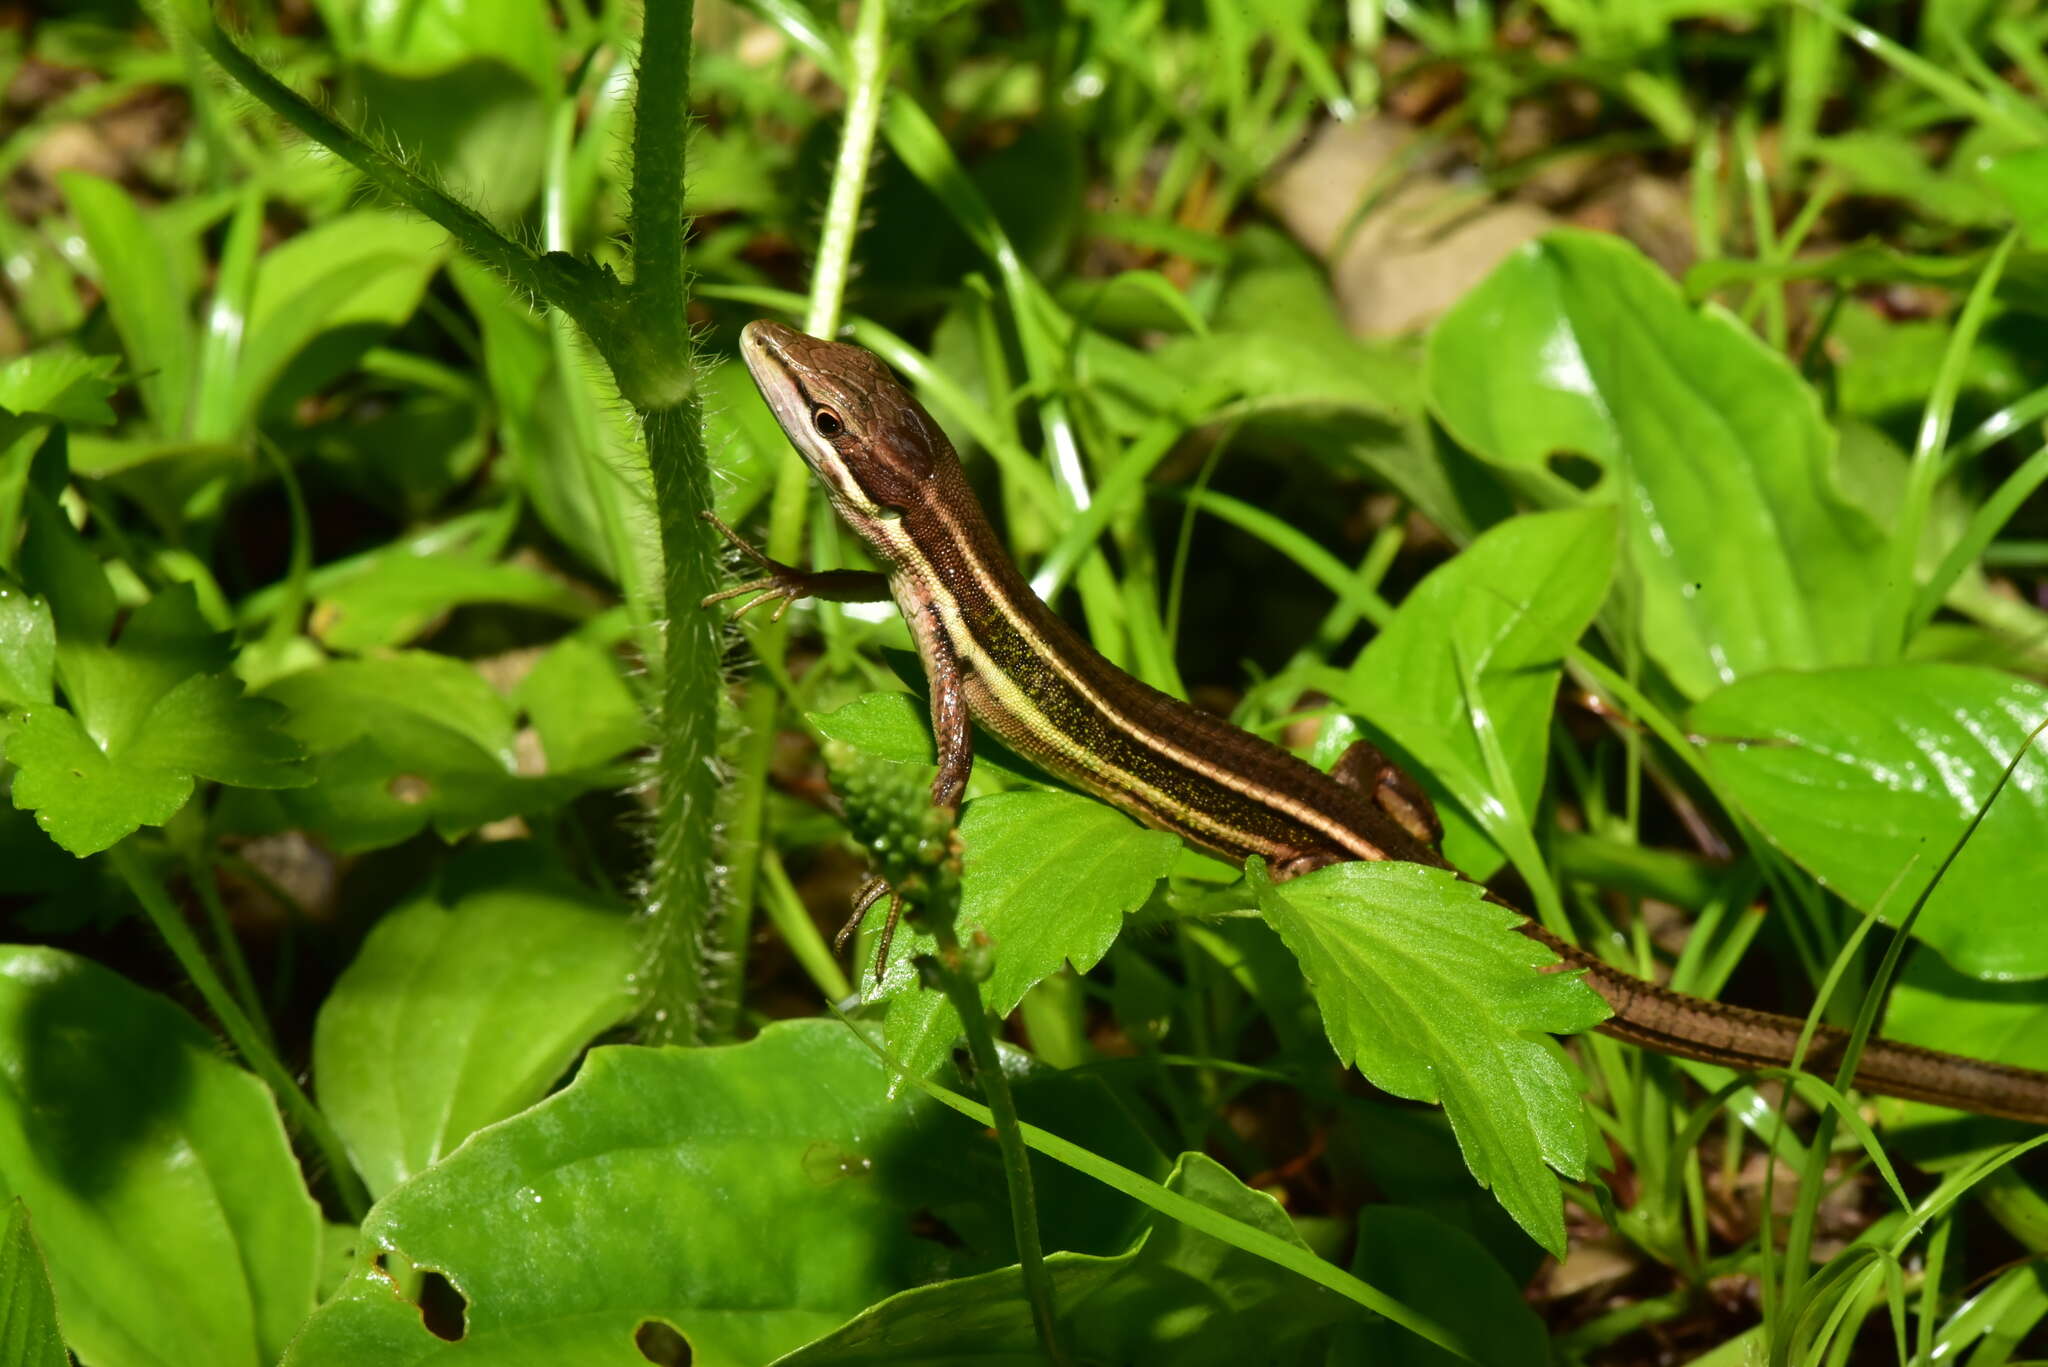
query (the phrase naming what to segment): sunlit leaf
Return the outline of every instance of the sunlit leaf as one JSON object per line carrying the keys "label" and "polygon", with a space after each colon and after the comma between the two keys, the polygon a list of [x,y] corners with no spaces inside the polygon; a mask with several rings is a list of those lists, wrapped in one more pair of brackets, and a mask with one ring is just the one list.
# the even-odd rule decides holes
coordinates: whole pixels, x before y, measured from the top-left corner
{"label": "sunlit leaf", "polygon": [[1555,1253],[1564,1249],[1563,1209],[1551,1168],[1573,1178],[1584,1174],[1587,1156],[1578,1091],[1558,1049],[1541,1035],[1588,1030],[1609,1014],[1605,1003],[1575,975],[1538,972],[1555,959],[1549,950],[1516,932],[1517,914],[1482,900],[1482,889],[1447,872],[1414,863],[1341,863],[1276,886],[1257,870],[1250,875],[1262,913],[1302,963],[1337,1055],[1381,1089],[1409,1099],[1443,1103],[1468,1165],[1532,1237]]}
{"label": "sunlit leaf", "polygon": [[[994,970],[981,989],[984,1002],[999,1015],[1008,1015],[1033,985],[1070,962],[1080,972],[1095,966],[1116,939],[1126,914],[1139,907],[1172,865],[1180,846],[1173,836],[1144,828],[1099,801],[1064,793],[1020,791],[990,795],[968,804],[959,828],[964,854],[957,932],[965,941],[982,934],[990,943]],[[889,997],[885,1039],[892,1054],[921,1076],[944,1059],[960,1029],[959,1018],[939,991],[919,988],[914,959],[937,950],[930,934],[904,929],[875,996]]]}
{"label": "sunlit leaf", "polygon": [[32,1232],[26,1207],[18,1196],[10,1202],[4,1231],[0,1231],[0,1360],[18,1367],[68,1367],[69,1362],[59,1331],[48,1269]]}
{"label": "sunlit leaf", "polygon": [[[1758,670],[1860,662],[1871,647],[1876,596],[1869,591],[1885,569],[1877,530],[1835,487],[1833,439],[1814,394],[1791,364],[1724,312],[1692,310],[1670,280],[1621,239],[1563,230],[1518,250],[1439,324],[1430,341],[1431,404],[1465,446],[1512,471],[1546,471],[1554,455],[1584,458],[1603,474],[1595,496],[1621,507],[1630,568],[1641,584],[1642,631],[1649,652],[1681,688],[1695,696]],[[1553,479],[1551,498],[1568,498]]]}
{"label": "sunlit leaf", "polygon": [[[1703,756],[1710,770],[1767,837],[1851,903],[1896,925],[1908,912],[2031,732],[2048,717],[2048,689],[2013,676],[1970,666],[1929,663],[1755,677],[1712,695],[1693,709],[1687,725],[1704,740]],[[2040,933],[2039,857],[2048,843],[2048,758],[2037,740],[1928,901],[1913,931],[1965,972],[1988,978],[2048,977],[2048,938]]]}

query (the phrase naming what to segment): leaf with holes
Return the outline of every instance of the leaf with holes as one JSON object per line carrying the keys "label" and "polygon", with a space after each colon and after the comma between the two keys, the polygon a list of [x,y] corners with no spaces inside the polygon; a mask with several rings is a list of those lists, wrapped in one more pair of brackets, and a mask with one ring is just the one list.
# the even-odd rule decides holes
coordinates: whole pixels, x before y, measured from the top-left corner
{"label": "leaf with holes", "polygon": [[216,1041],[173,1004],[81,958],[42,947],[0,947],[0,1108],[0,1179],[32,1211],[66,1336],[83,1361],[102,1367],[199,1367],[275,1361],[311,1310],[322,1228],[269,1092],[256,1078],[222,1059]]}
{"label": "leaf with holes", "polygon": [[[1173,836],[1143,828],[1104,803],[1064,793],[1022,791],[990,795],[969,804],[959,829],[964,851],[957,932],[964,939],[985,934],[993,948],[993,973],[981,986],[982,1000],[999,1015],[1009,1014],[1032,986],[1070,962],[1081,973],[1096,965],[1116,938],[1126,915],[1142,904],[1173,863],[1180,847]],[[886,1037],[890,1053],[920,1077],[943,1061],[960,1029],[959,1018],[942,993],[919,986],[915,958],[937,951],[930,934],[907,929],[899,935],[876,996],[888,998]]]}
{"label": "leaf with holes", "polygon": [[1256,862],[1247,871],[1262,914],[1298,959],[1321,1009],[1326,1032],[1340,1059],[1381,1089],[1409,1099],[1443,1104],[1469,1168],[1533,1238],[1556,1254],[1565,1246],[1561,1201],[1547,1166],[1575,1179],[1585,1172],[1587,1154],[1580,1098],[1559,1049],[1541,1035],[1588,1030],[1608,1015],[1607,1006],[1578,976],[1535,971],[1556,959],[1549,950],[1517,933],[1518,914],[1483,901],[1483,889],[1442,870],[1412,864],[1355,862],[1335,865],[1276,886]]}
{"label": "leaf with holes", "polygon": [[[368,1363],[501,1365],[636,1362],[635,1334],[651,1321],[681,1332],[697,1367],[752,1367],[803,1344],[884,1297],[913,1286],[999,1267],[1015,1258],[995,1141],[920,1095],[890,1102],[882,1062],[845,1024],[812,1019],[772,1025],[745,1045],[691,1049],[608,1047],[592,1051],[572,1085],[518,1116],[478,1132],[455,1152],[385,1196],[366,1219],[358,1266],[292,1345],[288,1367],[356,1367]],[[1155,1172],[1159,1161],[1097,1083],[1024,1069],[1016,1087],[1023,1115],[1136,1169]],[[1038,1165],[1047,1245],[1103,1254],[1126,1246],[1133,1230],[1130,1209],[1071,1171]],[[461,1342],[437,1340],[387,1268],[398,1260],[439,1273],[463,1303],[443,1329]]]}
{"label": "leaf with holes", "polygon": [[314,1034],[314,1074],[320,1099],[374,1196],[381,1195],[450,1152],[471,1133],[538,1100],[591,1037],[629,1017],[636,1003],[632,974],[640,959],[639,933],[625,909],[583,888],[536,845],[500,841],[469,851],[448,866],[434,889],[386,913],[321,1007]]}
{"label": "leaf with holes", "polygon": [[[1883,575],[1882,538],[1836,488],[1835,441],[1813,391],[1786,358],[1766,346],[1730,314],[1688,307],[1676,285],[1634,247],[1612,236],[1561,230],[1518,250],[1441,321],[1430,338],[1429,383],[1432,408],[1461,443],[1491,462],[1520,471],[1542,471],[1557,453],[1584,456],[1604,472],[1596,495],[1620,506],[1631,562],[1642,584],[1643,637],[1653,658],[1692,697],[1759,670],[1854,663],[1867,657],[1874,629],[1872,584]],[[1583,497],[1554,483],[1553,499],[1577,503]]]}
{"label": "leaf with holes", "polygon": [[[2048,719],[2048,689],[2011,675],[1973,666],[1923,663],[1756,677],[1716,693],[1691,710],[1687,727],[1704,740],[1702,756],[1709,771],[1769,839],[1847,900],[1895,925],[1905,917],[2032,732]],[[1989,978],[2048,977],[2048,938],[2040,932],[2040,865],[2048,840],[2048,755],[2038,738],[1923,908],[1912,933],[1968,973]]]}

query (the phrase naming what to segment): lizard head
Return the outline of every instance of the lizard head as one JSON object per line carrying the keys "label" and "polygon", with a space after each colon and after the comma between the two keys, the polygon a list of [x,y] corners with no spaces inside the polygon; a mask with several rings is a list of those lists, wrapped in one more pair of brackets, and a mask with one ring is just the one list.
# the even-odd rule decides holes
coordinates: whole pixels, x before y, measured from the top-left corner
{"label": "lizard head", "polygon": [[873,353],[854,345],[816,338],[767,319],[750,323],[742,332],[740,349],[755,382],[791,443],[827,488],[844,519],[873,544],[883,545],[890,541],[879,524],[891,524],[930,495],[933,476],[952,453],[945,437],[908,391]]}

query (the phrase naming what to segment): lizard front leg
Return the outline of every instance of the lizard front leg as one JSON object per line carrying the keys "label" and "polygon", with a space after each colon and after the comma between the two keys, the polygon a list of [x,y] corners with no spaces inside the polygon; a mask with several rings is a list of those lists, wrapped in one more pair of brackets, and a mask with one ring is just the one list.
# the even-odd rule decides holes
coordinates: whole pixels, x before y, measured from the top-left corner
{"label": "lizard front leg", "polygon": [[764,571],[760,576],[705,597],[699,605],[705,607],[748,594],[755,594],[732,614],[735,621],[763,602],[778,600],[770,621],[779,621],[796,601],[812,598],[836,602],[876,602],[890,599],[887,576],[878,572],[853,570],[807,571],[773,559],[746,540],[708,509],[700,514],[745,556]]}

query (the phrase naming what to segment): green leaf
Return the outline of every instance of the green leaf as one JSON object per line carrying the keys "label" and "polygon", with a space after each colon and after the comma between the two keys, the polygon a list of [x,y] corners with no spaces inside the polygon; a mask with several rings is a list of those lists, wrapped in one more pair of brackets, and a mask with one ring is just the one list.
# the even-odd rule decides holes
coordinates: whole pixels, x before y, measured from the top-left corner
{"label": "green leaf", "polygon": [[[1546,1327],[1522,1296],[1522,1283],[1507,1273],[1474,1236],[1418,1208],[1375,1204],[1359,1210],[1352,1273],[1440,1323],[1466,1327],[1475,1359],[1491,1367],[1542,1367],[1549,1357]],[[1461,1359],[1383,1320],[1340,1332],[1330,1361],[1371,1363],[1378,1367],[1448,1367]]]}
{"label": "green leaf", "polygon": [[1621,507],[1631,566],[1641,585],[1644,644],[1680,688],[1694,696],[1758,670],[1860,662],[1869,648],[1876,599],[1869,587],[1883,573],[1882,540],[1864,515],[1836,490],[1833,440],[1814,394],[1792,366],[1725,313],[1689,309],[1673,283],[1624,241],[1608,236],[1565,230],[1519,250],[1443,319],[1430,339],[1429,382],[1434,409],[1463,445],[1546,486],[1554,501],[1576,500],[1547,469],[1553,454],[1580,455],[1604,472],[1593,496]]}
{"label": "green leaf", "polygon": [[540,738],[550,771],[559,773],[601,766],[648,742],[649,720],[622,677],[615,655],[582,636],[569,636],[551,648],[537,661],[520,686],[517,698]]}
{"label": "green leaf", "polygon": [[[103,850],[141,825],[162,825],[184,805],[198,776],[241,787],[281,788],[310,782],[297,745],[277,727],[283,715],[274,704],[243,696],[241,684],[223,671],[229,661],[224,639],[200,617],[194,587],[183,583],[162,591],[136,611],[113,645],[91,634],[91,624],[105,608],[93,591],[83,595],[93,600],[74,631],[62,610],[67,600],[53,596],[61,629],[55,646],[56,672],[70,710],[45,700],[19,715],[19,726],[6,741],[6,756],[20,769],[11,791],[15,807],[35,812],[38,824],[62,846],[80,857]],[[52,508],[38,515],[36,533],[45,552],[77,539]],[[74,543],[77,582],[105,584],[100,571]],[[24,558],[46,571],[59,562],[40,552]]]}
{"label": "green leaf", "polygon": [[1896,198],[1912,205],[1918,212],[1955,223],[1972,225],[1998,223],[2002,217],[1999,200],[1970,176],[1955,174],[1937,164],[1920,138],[1906,132],[1874,128],[1856,128],[1836,136],[1815,139],[1809,148],[1816,158],[1844,174],[1853,190],[1868,195]]}
{"label": "green leaf", "polygon": [[[1706,740],[1701,753],[1709,770],[1741,809],[1771,841],[1854,905],[1896,925],[1906,916],[2030,732],[2048,715],[2048,689],[2010,675],[1967,665],[1924,663],[1760,676],[1716,693],[1692,709],[1687,728]],[[2048,938],[2040,933],[2039,861],[2048,840],[2048,758],[2036,742],[1926,904],[1912,932],[1964,972],[1987,978],[2048,977]]]}
{"label": "green leaf", "polygon": [[[1965,291],[1981,273],[1995,248],[1937,254],[1909,253],[1878,239],[1865,239],[1835,250],[1781,260],[1730,258],[1701,261],[1685,275],[1688,293],[1701,298],[1733,285],[1763,281],[1820,280],[1851,287],[1884,284],[1919,284]],[[2048,309],[2048,252],[2026,251],[2013,253],[1998,284],[1999,298],[2037,313]]]}
{"label": "green leaf", "polygon": [[30,1227],[27,1208],[17,1196],[10,1203],[4,1232],[0,1232],[0,1360],[17,1367],[70,1367],[59,1328],[48,1270]]}
{"label": "green leaf", "polygon": [[[524,1113],[474,1134],[461,1148],[382,1199],[367,1218],[358,1266],[291,1347],[290,1367],[392,1363],[532,1364],[631,1361],[633,1333],[647,1321],[664,1321],[686,1336],[697,1367],[753,1367],[832,1329],[872,1303],[908,1287],[1002,1265],[1015,1259],[995,1142],[920,1096],[890,1102],[883,1065],[849,1028],[832,1020],[777,1022],[748,1044],[705,1049],[601,1048],[592,1052],[572,1084]],[[1101,1253],[1130,1239],[1129,1207],[1058,1166],[1041,1165],[1039,1190],[1048,1244]],[[1019,1079],[1019,1107],[1043,1110],[1042,1086],[1056,1090],[1093,1147],[1151,1163],[1100,1087],[1047,1075]],[[398,1257],[441,1272],[466,1301],[463,1341],[437,1340],[380,1264]]]}
{"label": "green leaf", "polygon": [[[1386,733],[1427,775],[1448,785],[1466,811],[1484,811],[1490,795],[1489,768],[1472,721],[1475,700],[1499,738],[1523,817],[1532,817],[1540,802],[1554,699],[1564,656],[1588,625],[1606,594],[1614,563],[1616,521],[1612,509],[1593,508],[1517,517],[1496,526],[1418,585],[1349,669],[1343,705]],[[1499,868],[1502,857],[1484,832],[1458,809],[1444,809],[1445,849],[1452,861],[1481,880]],[[1477,679],[1476,701],[1461,676],[1468,672]]]}
{"label": "green leaf", "polygon": [[344,41],[352,56],[391,70],[427,75],[454,66],[481,54],[490,54],[527,73],[538,87],[548,89],[557,81],[557,38],[546,0],[504,0],[482,7],[451,0],[420,0],[400,10],[349,0],[316,0],[328,29]]}
{"label": "green leaf", "polygon": [[126,764],[99,748],[71,712],[52,705],[22,713],[6,745],[6,758],[19,769],[12,784],[12,801],[18,809],[35,813],[37,824],[67,851],[80,858],[107,849],[140,826],[165,824],[182,808],[194,789],[192,773],[167,771]]}
{"label": "green leaf", "polygon": [[1243,397],[1236,409],[1263,438],[1298,445],[1309,454],[1337,453],[1402,494],[1460,542],[1505,511],[1496,489],[1467,461],[1446,462],[1443,443],[1433,441],[1421,413],[1420,369],[1413,344],[1368,343],[1352,335],[1332,302],[1326,272],[1291,244],[1254,233],[1238,249],[1253,259],[1229,281],[1208,334],[1170,338],[1152,357],[1185,393],[1206,385],[1225,386]]}
{"label": "green leaf", "polygon": [[561,83],[552,55],[542,61],[548,72],[538,88],[530,75],[491,57],[464,61],[431,74],[419,75],[366,66],[357,70],[357,84],[369,114],[398,145],[418,154],[445,184],[492,221],[511,229],[540,187],[549,139],[547,106],[540,93]]}
{"label": "green leaf", "polygon": [[31,594],[0,574],[0,707],[24,707],[52,701],[52,686],[55,664],[56,632],[48,601]]}
{"label": "green leaf", "polygon": [[287,239],[260,259],[240,358],[238,395],[231,408],[241,425],[253,421],[260,406],[282,404],[314,391],[346,371],[363,352],[412,315],[447,251],[447,234],[442,228],[415,217],[388,210],[365,209],[338,216]]}
{"label": "green leaf", "polygon": [[450,657],[414,650],[383,657],[333,662],[280,679],[262,693],[290,709],[286,729],[308,750],[314,784],[281,796],[288,820],[319,831],[342,849],[378,848],[409,838],[429,825],[448,840],[493,819],[550,809],[587,789],[589,779],[560,775],[525,777],[518,774],[512,709],[470,665]]}
{"label": "green leaf", "polygon": [[[878,692],[861,696],[829,713],[806,713],[807,717],[826,739],[841,741],[875,758],[899,764],[934,766],[936,762],[927,698],[918,693]],[[974,772],[997,774],[1016,781],[1064,788],[1059,780],[1043,772],[984,731],[976,731]],[[885,651],[899,676],[921,688],[924,684],[923,669],[911,652]]]}
{"label": "green leaf", "polygon": [[535,846],[500,841],[471,851],[449,864],[436,888],[403,904],[380,921],[322,1006],[314,1034],[314,1073],[322,1109],[331,1117],[373,1195],[381,1195],[449,1153],[471,1133],[538,1100],[591,1038],[630,1016],[635,1004],[633,973],[640,960],[638,934],[625,910],[583,888]]}
{"label": "green leaf", "polygon": [[[989,795],[968,804],[958,832],[964,848],[958,930],[963,941],[982,933],[993,943],[993,973],[981,986],[983,1001],[999,1015],[1007,1015],[1033,985],[1070,962],[1081,973],[1097,964],[1119,934],[1125,916],[1142,904],[1173,863],[1180,845],[1173,836],[1143,828],[1102,802],[1065,793],[1022,791]],[[941,992],[919,987],[915,958],[937,951],[930,934],[906,929],[896,937],[896,946],[875,996],[889,998],[885,1040],[891,1054],[921,1077],[945,1059],[961,1023]]]}
{"label": "green leaf", "polygon": [[[632,413],[559,319],[545,324],[509,286],[482,266],[457,256],[448,272],[477,320],[483,339],[485,368],[498,409],[501,438],[513,457],[534,514],[588,563],[605,567],[622,586],[659,583],[661,559],[645,447]],[[730,458],[715,422],[707,415],[707,450],[722,467]],[[777,429],[772,456],[787,448]],[[727,510],[721,481],[719,511],[733,521]],[[748,383],[752,404],[766,407]]]}
{"label": "green leaf", "polygon": [[1481,900],[1485,890],[1444,871],[1413,864],[1345,862],[1275,886],[1257,864],[1248,872],[1261,912],[1299,960],[1323,1014],[1326,1031],[1339,1058],[1381,1089],[1408,1099],[1443,1103],[1469,1168],[1531,1236],[1554,1253],[1563,1252],[1564,1230],[1560,1197],[1546,1164],[1573,1178],[1584,1175],[1587,1158],[1580,1098],[1560,1051],[1540,1034],[1586,1031],[1609,1014],[1605,1003],[1575,975],[1534,971],[1555,961],[1550,951],[1515,931],[1519,915]]}
{"label": "green leaf", "polygon": [[[1960,973],[1935,953],[1923,950],[1912,954],[1888,998],[1884,1019],[1884,1034],[1893,1039],[1976,1058],[2036,1069],[2048,1068],[2048,982],[1988,982]],[[1880,1104],[1897,1109],[1905,1126],[1953,1125],[1958,1117],[1953,1110],[1917,1102],[1887,1101]]]}
{"label": "green leaf", "polygon": [[377,555],[362,561],[358,572],[335,577],[321,587],[312,630],[322,644],[338,652],[363,652],[403,644],[417,637],[454,608],[468,604],[499,604],[529,609],[579,621],[593,615],[596,605],[564,582],[525,565],[480,559],[468,550],[421,555]]}
{"label": "green leaf", "polygon": [[2048,249],[2048,147],[2038,147],[2004,154],[1990,160],[1979,173],[2009,204],[2028,244],[2036,249]]}
{"label": "green leaf", "polygon": [[[1046,1260],[1062,1322],[1072,1346],[1084,1360],[1187,1367],[1290,1360],[1284,1355],[1330,1325],[1366,1318],[1343,1297],[1175,1220],[1155,1215],[1136,1247],[1111,1258],[1057,1252]],[[1018,1269],[1013,1267],[901,1293],[871,1308],[835,1331],[778,1361],[778,1367],[853,1367],[857,1364],[1033,1364],[1043,1361]],[[1202,1153],[1183,1154],[1166,1183],[1169,1190],[1306,1250],[1287,1215],[1269,1195],[1251,1190]],[[1409,1337],[1391,1328],[1390,1338]]]}
{"label": "green leaf", "polygon": [[190,401],[194,344],[186,307],[191,291],[183,254],[173,251],[155,222],[146,219],[126,192],[114,183],[79,172],[65,172],[57,177],[94,261],[103,297],[126,351],[142,400],[162,437],[183,437],[185,415]]}
{"label": "green leaf", "polygon": [[119,364],[113,356],[92,356],[64,347],[54,347],[14,358],[0,368],[0,408],[14,414],[38,414],[76,425],[99,426],[111,425],[116,418],[108,402],[119,386],[108,378]]}
{"label": "green leaf", "polygon": [[0,949],[0,1067],[9,1083],[0,1093],[0,1180],[32,1210],[67,1338],[82,1360],[98,1367],[203,1367],[274,1362],[311,1310],[322,1228],[268,1090],[256,1078],[221,1059],[216,1041],[174,1005],[83,959],[42,947]]}
{"label": "green leaf", "polygon": [[878,758],[899,763],[935,765],[935,750],[928,718],[920,700],[904,693],[870,693],[843,705],[829,713],[807,713],[808,718],[825,738],[838,740]]}

